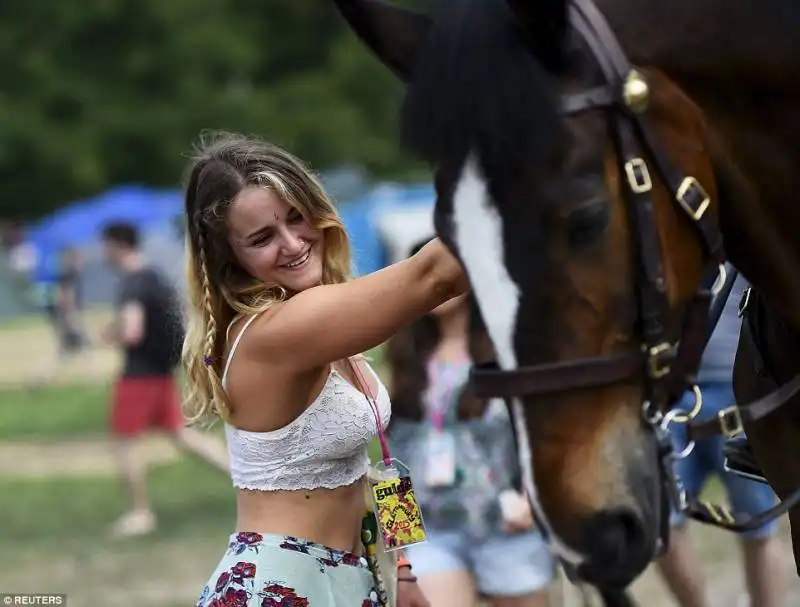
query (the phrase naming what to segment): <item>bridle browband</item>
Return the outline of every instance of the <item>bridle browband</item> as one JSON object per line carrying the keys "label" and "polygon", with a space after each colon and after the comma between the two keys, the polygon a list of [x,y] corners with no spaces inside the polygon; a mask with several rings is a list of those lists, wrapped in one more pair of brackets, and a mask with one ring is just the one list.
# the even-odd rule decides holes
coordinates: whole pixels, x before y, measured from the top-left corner
{"label": "bridle browband", "polygon": [[[647,114],[650,90],[642,74],[631,65],[604,17],[591,0],[571,0],[570,23],[587,44],[603,72],[606,84],[561,98],[561,115],[570,116],[598,108],[608,111],[636,251],[635,284],[637,300],[639,349],[625,353],[501,369],[494,363],[474,366],[471,379],[476,395],[484,398],[541,395],[577,389],[596,388],[641,377],[646,381],[642,416],[658,437],[661,474],[665,491],[677,508],[696,520],[737,532],[755,529],[782,515],[800,501],[800,488],[779,504],[755,517],[734,517],[723,507],[689,499],[673,472],[672,460],[687,455],[693,442],[681,453],[675,454],[667,429],[671,422],[688,423],[691,439],[721,433],[730,436],[741,429],[742,418],[752,411],[773,410],[800,389],[800,378],[751,405],[729,408],[711,422],[694,421],[703,404],[695,382],[703,351],[713,329],[709,316],[712,296],[727,288],[722,304],[730,291],[733,278],[726,269],[722,235],[710,211],[710,197],[695,177],[685,174],[666,153],[655,136]],[[670,335],[667,328],[671,325],[666,279],[661,257],[662,245],[655,218],[653,194],[654,174],[661,180],[693,226],[701,241],[706,263],[706,278],[685,307],[680,335]],[[689,415],[674,411],[664,414],[662,407],[677,400],[687,388],[693,388],[698,401]],[[668,512],[663,512],[660,549],[665,550],[668,542]],[[715,278],[713,287],[706,287]]]}

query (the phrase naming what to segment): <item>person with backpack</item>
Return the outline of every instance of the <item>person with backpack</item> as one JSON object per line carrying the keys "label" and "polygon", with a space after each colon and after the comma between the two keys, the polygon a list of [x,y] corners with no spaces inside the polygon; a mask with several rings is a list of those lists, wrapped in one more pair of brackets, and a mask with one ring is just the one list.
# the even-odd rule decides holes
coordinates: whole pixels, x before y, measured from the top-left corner
{"label": "person with backpack", "polygon": [[123,359],[121,372],[113,387],[110,418],[110,429],[117,443],[121,469],[130,493],[131,509],[113,525],[112,534],[118,536],[136,536],[152,532],[157,524],[147,493],[145,477],[145,462],[135,456],[135,446],[148,430],[155,428],[167,433],[179,449],[191,451],[221,470],[228,472],[227,453],[224,445],[192,428],[185,427],[174,377],[175,370],[180,362],[184,333],[179,295],[173,285],[155,268],[146,264],[140,250],[140,237],[136,227],[125,223],[112,223],[105,227],[102,234],[104,253],[109,264],[120,273],[116,305],[116,317],[103,334],[103,341],[121,349]]}

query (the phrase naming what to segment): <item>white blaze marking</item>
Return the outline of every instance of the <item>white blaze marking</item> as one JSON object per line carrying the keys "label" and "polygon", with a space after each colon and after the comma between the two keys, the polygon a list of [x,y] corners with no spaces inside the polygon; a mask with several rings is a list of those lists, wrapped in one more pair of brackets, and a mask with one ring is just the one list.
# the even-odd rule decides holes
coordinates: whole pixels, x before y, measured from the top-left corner
{"label": "white blaze marking", "polygon": [[[495,349],[500,369],[509,370],[517,367],[517,358],[512,344],[521,293],[505,267],[501,217],[490,202],[489,192],[474,157],[470,156],[464,166],[453,196],[453,237],[469,278],[472,291]],[[529,436],[526,429],[524,409],[519,398],[513,398],[512,413],[517,436],[519,460],[524,488],[555,553],[570,564],[579,565],[586,559],[570,547],[554,533],[539,501],[535,483]]]}

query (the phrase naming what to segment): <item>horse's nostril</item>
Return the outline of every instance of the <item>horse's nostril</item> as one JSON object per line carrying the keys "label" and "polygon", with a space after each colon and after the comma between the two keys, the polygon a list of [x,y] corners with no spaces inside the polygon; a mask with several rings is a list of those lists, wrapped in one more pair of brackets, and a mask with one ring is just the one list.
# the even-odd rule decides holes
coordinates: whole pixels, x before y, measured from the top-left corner
{"label": "horse's nostril", "polygon": [[588,521],[585,528],[585,545],[592,561],[605,566],[623,565],[632,558],[637,560],[644,546],[646,539],[642,522],[632,511],[624,509],[600,513]]}

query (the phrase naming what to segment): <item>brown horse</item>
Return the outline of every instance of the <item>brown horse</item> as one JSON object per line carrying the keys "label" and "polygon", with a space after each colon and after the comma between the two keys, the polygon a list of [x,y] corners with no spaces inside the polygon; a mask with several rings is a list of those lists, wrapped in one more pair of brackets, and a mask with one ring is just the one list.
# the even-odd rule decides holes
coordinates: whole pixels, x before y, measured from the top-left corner
{"label": "brown horse", "polygon": [[705,269],[723,259],[717,229],[724,233],[727,256],[755,286],[766,294],[786,323],[800,331],[800,242],[794,239],[800,211],[792,198],[800,183],[800,123],[793,118],[800,98],[800,5],[790,0],[672,0],[573,0],[462,0],[444,3],[430,16],[377,0],[335,0],[338,8],[366,45],[408,85],[401,123],[404,143],[436,167],[436,230],[460,258],[470,276],[473,301],[497,355],[500,372],[481,375],[497,394],[505,381],[511,396],[524,480],[539,524],[560,556],[585,580],[603,587],[625,587],[655,557],[665,524],[664,471],[657,428],[660,413],[694,372],[699,352],[675,359],[676,343],[695,343],[698,330],[687,331]]}

